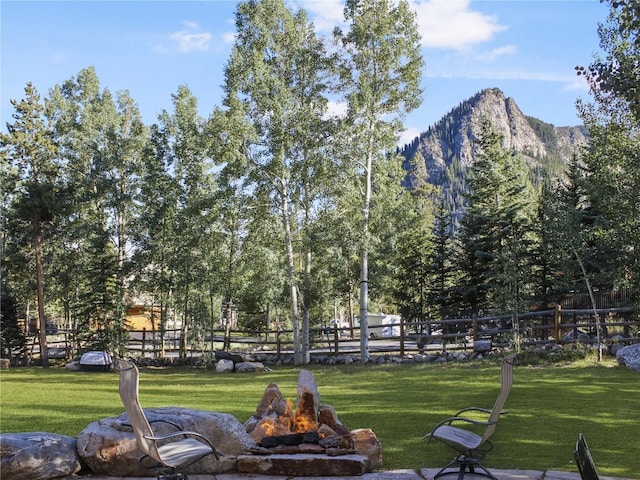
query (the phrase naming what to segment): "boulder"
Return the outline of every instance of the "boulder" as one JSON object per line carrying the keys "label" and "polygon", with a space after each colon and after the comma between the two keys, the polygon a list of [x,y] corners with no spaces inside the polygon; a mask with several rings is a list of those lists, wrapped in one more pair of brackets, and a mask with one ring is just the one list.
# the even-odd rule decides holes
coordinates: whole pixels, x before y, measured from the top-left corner
{"label": "boulder", "polygon": [[629,369],[635,371],[640,372],[640,344],[635,344],[633,345],[629,345],[617,350],[616,354],[616,358],[619,364],[625,366]]}
{"label": "boulder", "polygon": [[10,367],[10,360],[6,358],[0,358],[0,369],[9,369]]}
{"label": "boulder", "polygon": [[[144,409],[146,415],[156,434],[163,435],[174,433],[177,428],[171,424],[178,425],[180,429],[200,433],[209,439],[217,450],[220,458],[216,459],[214,455],[206,456],[184,469],[184,473],[201,474],[214,474],[236,470],[238,456],[255,447],[255,443],[246,432],[244,426],[233,416],[229,414],[174,407]],[[154,467],[147,462],[143,465],[139,462],[143,454],[137,446],[133,431],[126,413],[116,417],[106,418],[91,424],[78,435],[77,442],[77,450],[83,462],[90,468],[93,473],[114,476],[154,476]]]}
{"label": "boulder", "polygon": [[473,351],[477,353],[486,353],[491,351],[492,349],[492,341],[488,339],[485,339],[481,340],[475,340],[473,346]]}
{"label": "boulder", "polygon": [[214,355],[215,355],[216,360],[229,360],[233,362],[234,364],[239,363],[244,361],[243,356],[241,355],[223,351],[216,351]]}
{"label": "boulder", "polygon": [[80,471],[82,466],[76,448],[76,439],[66,436],[52,433],[38,432],[28,433],[10,433],[0,434],[0,469],[3,478],[14,480],[45,480],[72,475]]}
{"label": "boulder", "polygon": [[216,371],[219,373],[224,373],[233,372],[235,367],[235,365],[233,361],[228,359],[221,359],[217,361],[216,367]]}
{"label": "boulder", "polygon": [[236,372],[261,372],[267,370],[262,362],[240,362],[235,365]]}

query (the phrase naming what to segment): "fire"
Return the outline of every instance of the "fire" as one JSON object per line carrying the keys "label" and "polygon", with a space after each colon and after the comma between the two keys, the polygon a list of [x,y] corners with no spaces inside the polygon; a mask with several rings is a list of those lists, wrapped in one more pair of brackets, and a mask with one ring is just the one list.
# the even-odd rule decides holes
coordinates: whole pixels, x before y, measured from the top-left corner
{"label": "fire", "polygon": [[317,421],[307,418],[299,414],[294,420],[293,433],[304,433],[314,431],[318,428],[319,424]]}
{"label": "fire", "polygon": [[270,436],[275,435],[275,426],[272,419],[268,419],[270,420],[268,421],[265,420],[261,425],[261,427],[263,431],[263,435],[266,436]]}

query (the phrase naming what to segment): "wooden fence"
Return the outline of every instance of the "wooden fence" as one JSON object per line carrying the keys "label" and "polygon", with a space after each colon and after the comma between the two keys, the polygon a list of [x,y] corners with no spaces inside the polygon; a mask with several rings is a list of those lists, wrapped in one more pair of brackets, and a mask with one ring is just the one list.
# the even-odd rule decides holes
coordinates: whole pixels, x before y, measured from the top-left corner
{"label": "wooden fence", "polygon": [[[380,354],[404,355],[435,351],[463,350],[473,348],[474,342],[481,340],[489,340],[497,347],[512,344],[518,335],[522,346],[577,343],[592,344],[597,343],[597,328],[600,328],[600,339],[603,345],[640,343],[640,323],[632,308],[605,308],[596,310],[598,322],[592,309],[564,309],[559,305],[552,309],[519,314],[516,318],[507,315],[439,320],[420,322],[399,322],[386,325],[376,331],[380,334],[368,340],[371,355]],[[278,357],[293,354],[292,330],[236,330],[212,329],[198,339],[191,338],[188,343],[187,357],[196,357],[208,352],[220,351],[262,353]],[[359,328],[329,328],[311,328],[309,350],[312,355],[337,355],[360,354]],[[130,332],[128,347],[129,354],[135,357],[159,357],[162,350],[165,357],[179,357],[180,341],[180,330],[166,330],[162,339],[159,332],[143,330]],[[70,358],[74,356],[72,348],[72,334],[60,332],[48,339],[49,355],[53,358]],[[33,336],[30,355],[37,351],[37,339]]]}
{"label": "wooden fence", "polygon": [[[553,309],[519,314],[515,320],[512,316],[478,317],[417,322],[398,322],[382,326],[381,335],[368,339],[371,353],[403,355],[428,351],[455,350],[471,348],[476,340],[491,340],[493,345],[500,346],[510,344],[518,333],[522,346],[533,345],[579,343],[593,344],[597,342],[596,328],[600,328],[600,335],[603,345],[640,343],[640,321],[635,317],[631,308],[609,308],[597,310],[598,323],[592,309],[562,309],[559,304]],[[203,352],[216,350],[271,353],[279,356],[293,353],[292,330],[243,330],[227,331],[220,329],[209,331],[204,338],[190,342],[191,348],[187,355],[198,355]],[[338,328],[331,327],[310,329],[310,354],[356,354],[360,352],[359,328]],[[156,355],[161,346],[160,336],[157,332],[140,331],[132,333],[129,348],[132,354],[143,356]],[[164,354],[176,355],[180,344],[178,331],[167,331],[164,340]]]}

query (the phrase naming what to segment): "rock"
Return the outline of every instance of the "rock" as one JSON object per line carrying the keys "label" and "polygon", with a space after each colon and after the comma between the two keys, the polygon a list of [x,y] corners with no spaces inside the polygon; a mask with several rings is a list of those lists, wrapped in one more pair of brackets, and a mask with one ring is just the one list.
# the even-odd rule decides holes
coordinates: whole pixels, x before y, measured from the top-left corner
{"label": "rock", "polygon": [[[211,474],[227,472],[235,469],[237,456],[256,446],[245,430],[243,426],[236,418],[229,414],[171,407],[144,409],[146,415],[154,430],[159,435],[173,433],[177,429],[168,422],[176,424],[182,429],[199,433],[208,438],[213,444],[221,457],[218,461],[214,455],[209,455],[187,467],[184,473],[202,474],[207,473]],[[154,468],[146,468],[138,462],[143,455],[137,444],[126,413],[117,417],[106,418],[91,424],[80,433],[77,440],[77,450],[83,462],[96,474],[105,474],[113,476],[148,476],[154,474]]]}
{"label": "rock", "polygon": [[235,365],[232,360],[224,359],[219,359],[216,365],[216,371],[219,373],[224,373],[233,372],[235,367]]}
{"label": "rock", "polygon": [[357,454],[364,456],[368,459],[368,469],[372,470],[382,466],[382,447],[374,432],[368,428],[363,428],[350,431],[354,449]]}
{"label": "rock", "polygon": [[5,358],[0,358],[0,369],[9,369],[10,367],[10,360]]}
{"label": "rock", "polygon": [[65,364],[65,368],[69,370],[76,371],[80,371],[81,369],[80,363],[78,360],[74,360]]}
{"label": "rock", "polygon": [[76,439],[66,436],[52,433],[38,432],[29,432],[31,433],[0,434],[0,469],[3,478],[14,480],[43,480],[72,475],[80,471],[82,466],[76,448]]}
{"label": "rock", "polygon": [[635,371],[640,372],[640,344],[635,344],[626,346],[620,349],[616,353],[616,358],[619,364],[625,366],[629,369]]}
{"label": "rock", "polygon": [[490,352],[492,348],[492,341],[490,340],[475,340],[473,346],[473,351],[477,353],[483,353]]}
{"label": "rock", "polygon": [[266,369],[263,363],[259,362],[241,362],[236,364],[235,368],[236,372],[258,372],[265,371]]}
{"label": "rock", "polygon": [[293,426],[293,432],[303,432],[308,431],[318,426],[318,413],[320,402],[320,396],[314,376],[310,371],[302,369],[299,374],[297,389],[297,400],[294,418],[295,422]]}
{"label": "rock", "polygon": [[243,455],[238,458],[238,472],[253,473],[263,475],[277,475],[290,477],[294,471],[296,476],[358,476],[366,472],[368,468],[368,462],[365,456],[352,454],[339,456],[331,456],[319,454],[274,454],[266,456],[252,455]]}
{"label": "rock", "polygon": [[276,383],[270,383],[266,388],[253,416],[256,418],[260,418],[274,411],[279,416],[287,414],[291,417],[291,409],[287,404],[280,391]]}
{"label": "rock", "polygon": [[320,404],[318,411],[318,420],[321,425],[325,425],[331,429],[336,433],[342,435],[349,433],[349,429],[346,428],[338,418],[338,416],[335,410],[332,406],[324,404]]}
{"label": "rock", "polygon": [[216,350],[215,355],[216,360],[229,360],[233,362],[234,364],[239,363],[244,361],[242,355],[238,354],[231,353],[223,351],[217,351]]}

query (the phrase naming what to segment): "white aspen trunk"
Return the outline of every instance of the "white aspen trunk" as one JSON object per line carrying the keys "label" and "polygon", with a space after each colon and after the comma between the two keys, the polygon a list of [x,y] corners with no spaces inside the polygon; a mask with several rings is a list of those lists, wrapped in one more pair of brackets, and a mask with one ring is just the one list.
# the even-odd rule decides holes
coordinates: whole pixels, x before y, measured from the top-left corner
{"label": "white aspen trunk", "polygon": [[603,356],[603,349],[601,337],[601,325],[599,315],[598,315],[596,303],[592,288],[584,264],[577,251],[572,244],[572,250],[581,269],[586,286],[587,287],[593,311],[594,320],[596,328],[596,338],[598,362],[602,362]]}
{"label": "white aspen trunk", "polygon": [[372,181],[372,153],[370,148],[365,169],[365,193],[363,213],[363,240],[361,258],[360,297],[360,342],[361,362],[364,364],[370,360],[368,336],[368,265],[369,243],[369,217]]}
{"label": "white aspen trunk", "polygon": [[281,179],[281,210],[283,225],[285,233],[286,250],[291,302],[291,320],[293,333],[294,351],[294,364],[299,365],[303,364],[304,360],[300,331],[300,327],[298,307],[298,290],[295,278],[295,260],[294,255],[290,221],[288,209],[288,191],[285,179]]}

